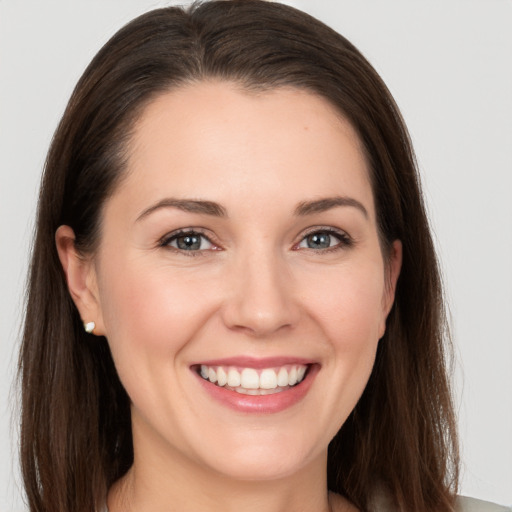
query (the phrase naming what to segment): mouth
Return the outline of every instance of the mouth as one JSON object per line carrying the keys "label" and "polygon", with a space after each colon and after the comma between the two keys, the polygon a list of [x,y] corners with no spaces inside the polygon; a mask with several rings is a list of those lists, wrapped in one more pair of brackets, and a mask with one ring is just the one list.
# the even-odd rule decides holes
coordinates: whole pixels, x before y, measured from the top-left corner
{"label": "mouth", "polygon": [[251,367],[241,367],[203,364],[197,366],[196,370],[200,377],[218,387],[241,394],[256,396],[269,395],[286,391],[301,383],[305,379],[311,365],[305,364],[290,364],[259,369]]}
{"label": "mouth", "polygon": [[190,367],[202,388],[214,401],[241,413],[276,413],[292,407],[302,401],[308,393],[321,367],[318,363],[298,358],[280,357],[276,358],[256,359],[245,357],[236,357],[227,359],[198,362]]}

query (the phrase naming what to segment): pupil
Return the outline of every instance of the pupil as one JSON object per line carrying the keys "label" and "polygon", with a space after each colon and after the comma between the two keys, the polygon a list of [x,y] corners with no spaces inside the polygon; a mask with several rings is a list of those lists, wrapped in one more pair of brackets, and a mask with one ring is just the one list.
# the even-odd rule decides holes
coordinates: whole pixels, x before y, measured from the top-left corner
{"label": "pupil", "polygon": [[316,249],[323,248],[328,248],[330,245],[330,235],[326,233],[316,233],[308,236],[307,239],[308,247]]}
{"label": "pupil", "polygon": [[188,235],[177,238],[177,245],[179,249],[186,250],[196,250],[200,249],[201,241],[200,237],[196,235]]}

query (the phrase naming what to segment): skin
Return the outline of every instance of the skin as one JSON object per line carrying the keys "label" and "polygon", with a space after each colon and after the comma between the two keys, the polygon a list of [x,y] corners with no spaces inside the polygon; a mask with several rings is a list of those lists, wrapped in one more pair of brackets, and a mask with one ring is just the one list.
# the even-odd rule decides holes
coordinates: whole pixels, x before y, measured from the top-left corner
{"label": "skin", "polygon": [[[97,253],[85,259],[74,251],[72,229],[62,225],[55,238],[71,293],[83,320],[96,322],[95,334],[107,336],[118,373],[131,399],[135,460],[133,468],[109,493],[109,511],[169,510],[284,511],[354,510],[344,499],[326,493],[327,446],[354,407],[368,380],[393,299],[401,262],[401,242],[395,241],[385,259],[379,241],[373,196],[366,162],[355,131],[324,99],[303,91],[284,89],[251,95],[230,83],[206,82],[185,87],[156,97],[139,119],[130,145],[127,175],[104,208],[101,240]],[[281,412],[269,414],[239,413],[208,397],[190,366],[195,362],[242,355],[255,357],[294,356],[314,360],[320,368],[305,398]],[[228,215],[221,217],[166,207],[138,217],[164,198],[204,200],[218,202]],[[187,252],[159,242],[171,232],[191,227],[207,236],[200,250]],[[333,197],[352,198],[367,212],[350,204],[300,216],[294,214],[299,203]],[[308,233],[334,230],[340,235],[330,235],[330,248],[309,247]]]}

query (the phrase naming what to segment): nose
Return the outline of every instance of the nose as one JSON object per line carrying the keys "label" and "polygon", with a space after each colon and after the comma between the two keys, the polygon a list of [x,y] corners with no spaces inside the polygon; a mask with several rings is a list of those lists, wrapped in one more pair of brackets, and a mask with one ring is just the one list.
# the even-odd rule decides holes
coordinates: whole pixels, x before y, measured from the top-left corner
{"label": "nose", "polygon": [[292,275],[282,258],[277,255],[259,251],[249,256],[239,258],[230,269],[226,284],[227,288],[227,299],[224,305],[222,313],[224,323],[229,329],[241,331],[251,336],[258,338],[269,336],[282,330],[294,328],[297,324],[300,316],[300,309],[294,292],[295,288]]}

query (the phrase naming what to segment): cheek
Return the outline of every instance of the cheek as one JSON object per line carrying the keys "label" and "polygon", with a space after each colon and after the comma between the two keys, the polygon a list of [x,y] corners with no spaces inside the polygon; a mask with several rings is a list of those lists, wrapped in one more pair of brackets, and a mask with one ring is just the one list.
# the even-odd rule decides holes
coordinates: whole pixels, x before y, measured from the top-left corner
{"label": "cheek", "polygon": [[328,293],[316,294],[314,306],[318,325],[322,326],[324,337],[329,345],[330,356],[327,363],[332,375],[330,383],[337,391],[332,398],[345,397],[333,406],[335,411],[342,406],[341,417],[345,417],[355,405],[365,387],[373,367],[380,334],[380,329],[383,317],[382,300],[384,285],[383,271],[376,265],[353,267],[334,276],[328,284]]}
{"label": "cheek", "polygon": [[[158,423],[164,416],[178,431],[173,410],[187,411],[188,404],[182,401],[184,394],[178,392],[169,394],[169,389],[182,390],[183,361],[186,350],[201,329],[205,329],[215,298],[207,294],[201,281],[188,279],[183,274],[161,265],[125,264],[119,261],[105,269],[104,292],[102,296],[102,305],[106,335],[119,377],[131,400],[135,411],[147,421]],[[162,424],[161,429],[169,427]]]}
{"label": "cheek", "polygon": [[200,281],[196,279],[187,279],[184,275],[177,276],[174,271],[164,266],[155,266],[135,265],[132,261],[131,265],[118,265],[105,269],[104,291],[101,295],[106,333],[114,356],[130,355],[135,352],[148,358],[175,356],[203,326],[212,308],[212,298],[206,293]]}
{"label": "cheek", "polygon": [[313,315],[326,332],[327,338],[333,342],[339,350],[356,350],[364,347],[366,342],[378,341],[379,335],[379,329],[382,322],[383,314],[382,300],[384,289],[383,273],[372,267],[356,268],[352,267],[336,272],[332,272],[321,281],[321,276],[317,276],[315,289],[310,293],[310,307]]}
{"label": "cheek", "polygon": [[325,428],[325,436],[327,443],[335,435],[356,405],[365,388],[374,365],[379,336],[379,327],[382,315],[382,295],[384,288],[383,272],[379,265],[348,265],[334,272],[316,273],[315,287],[310,290],[308,302],[309,316],[314,319],[314,325],[321,328],[322,334],[318,337],[323,341],[326,357],[322,360],[323,370],[320,375],[324,392],[322,397],[323,403],[321,410],[315,412],[315,420],[329,426]]}

